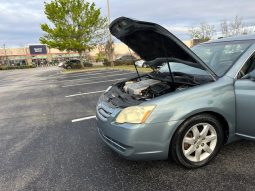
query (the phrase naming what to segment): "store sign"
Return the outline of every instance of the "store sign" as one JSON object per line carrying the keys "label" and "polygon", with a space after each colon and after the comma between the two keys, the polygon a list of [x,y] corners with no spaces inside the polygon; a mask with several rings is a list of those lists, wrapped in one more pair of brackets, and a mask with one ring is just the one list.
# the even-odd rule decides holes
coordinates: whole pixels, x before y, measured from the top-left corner
{"label": "store sign", "polygon": [[30,54],[34,55],[43,54],[47,54],[47,47],[44,45],[30,45],[29,48]]}

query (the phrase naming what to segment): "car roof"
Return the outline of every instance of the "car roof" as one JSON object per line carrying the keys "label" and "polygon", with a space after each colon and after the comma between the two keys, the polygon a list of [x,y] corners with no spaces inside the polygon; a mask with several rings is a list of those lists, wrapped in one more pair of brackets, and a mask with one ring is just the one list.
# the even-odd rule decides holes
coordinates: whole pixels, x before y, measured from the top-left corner
{"label": "car roof", "polygon": [[255,33],[253,34],[247,35],[243,35],[228,37],[217,39],[215,40],[211,40],[207,42],[201,44],[215,43],[219,42],[223,42],[238,41],[243,41],[248,40],[255,41]]}

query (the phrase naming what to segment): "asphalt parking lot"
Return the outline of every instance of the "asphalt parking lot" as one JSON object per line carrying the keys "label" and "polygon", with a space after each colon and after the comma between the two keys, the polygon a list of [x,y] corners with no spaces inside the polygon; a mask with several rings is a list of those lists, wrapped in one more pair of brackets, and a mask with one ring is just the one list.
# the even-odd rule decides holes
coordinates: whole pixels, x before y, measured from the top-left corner
{"label": "asphalt parking lot", "polygon": [[194,170],[187,170],[177,165],[170,160],[166,161],[129,161],[120,157],[103,143],[98,136],[95,116],[95,107],[101,92],[114,82],[135,75],[135,73],[109,70],[105,71],[93,71],[82,73],[63,74],[55,67],[24,70],[0,71],[0,183],[0,190],[84,190],[88,191],[103,190],[201,190],[255,190],[254,182],[255,178],[255,142],[240,141],[224,147],[216,159],[206,167]]}

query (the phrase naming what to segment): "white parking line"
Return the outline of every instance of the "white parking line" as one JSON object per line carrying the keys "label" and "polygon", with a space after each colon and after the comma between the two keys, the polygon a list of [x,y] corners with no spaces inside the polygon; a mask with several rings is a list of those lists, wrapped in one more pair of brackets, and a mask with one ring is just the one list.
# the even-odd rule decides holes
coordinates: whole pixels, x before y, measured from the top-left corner
{"label": "white parking line", "polygon": [[77,79],[73,79],[61,80],[63,82],[74,81],[78,81],[87,80],[101,78],[107,77],[111,77],[123,75],[132,74],[133,72],[132,73],[130,72],[126,73],[124,73],[118,74],[108,75],[106,74],[102,76],[96,77],[98,76],[94,77],[84,78],[80,79],[82,78]]}
{"label": "white parking line", "polygon": [[73,123],[76,122],[87,120],[96,118],[96,116],[87,116],[89,117],[80,118],[72,120]]}
{"label": "white parking line", "polygon": [[79,96],[83,95],[87,95],[92,94],[101,93],[105,91],[106,90],[100,90],[102,91],[97,91],[84,93],[80,93],[71,95],[65,96],[66,98]]}
{"label": "white parking line", "polygon": [[122,72],[120,71],[107,71],[103,72],[97,72],[85,74],[84,72],[84,74],[74,75],[66,76],[62,76],[61,79],[69,78],[73,77],[76,78],[74,77],[79,77],[86,76],[84,77],[88,76],[92,76],[101,74],[105,75],[103,74],[112,74]]}
{"label": "white parking line", "polygon": [[67,87],[78,86],[85,85],[94,84],[108,82],[117,81],[126,79],[128,78],[122,78],[118,79],[108,80],[93,82],[83,83],[70,85],[61,86],[63,87]]}
{"label": "white parking line", "polygon": [[115,71],[117,70],[112,70],[108,69],[110,70],[106,69],[101,69],[103,70],[95,70],[80,72],[62,73],[63,76],[80,75],[88,74],[95,73],[99,73],[100,72],[101,73],[107,71]]}

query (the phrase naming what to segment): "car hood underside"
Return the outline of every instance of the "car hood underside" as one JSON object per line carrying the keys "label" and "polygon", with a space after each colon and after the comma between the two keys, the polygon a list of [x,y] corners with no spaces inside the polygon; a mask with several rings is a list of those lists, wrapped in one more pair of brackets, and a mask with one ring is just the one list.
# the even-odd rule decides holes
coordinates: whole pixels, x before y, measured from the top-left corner
{"label": "car hood underside", "polygon": [[[129,18],[124,17],[120,17],[113,21],[110,26],[110,30],[111,34],[124,43],[136,53],[140,56],[140,58],[146,61],[152,61],[158,58],[165,58],[172,59],[172,61],[182,61],[186,64],[190,64],[194,67],[204,69],[206,70],[215,78],[216,75],[214,73],[199,57],[180,40],[167,30],[161,26],[157,24],[148,22],[141,21],[137,21]],[[153,65],[155,68],[155,61]]]}

